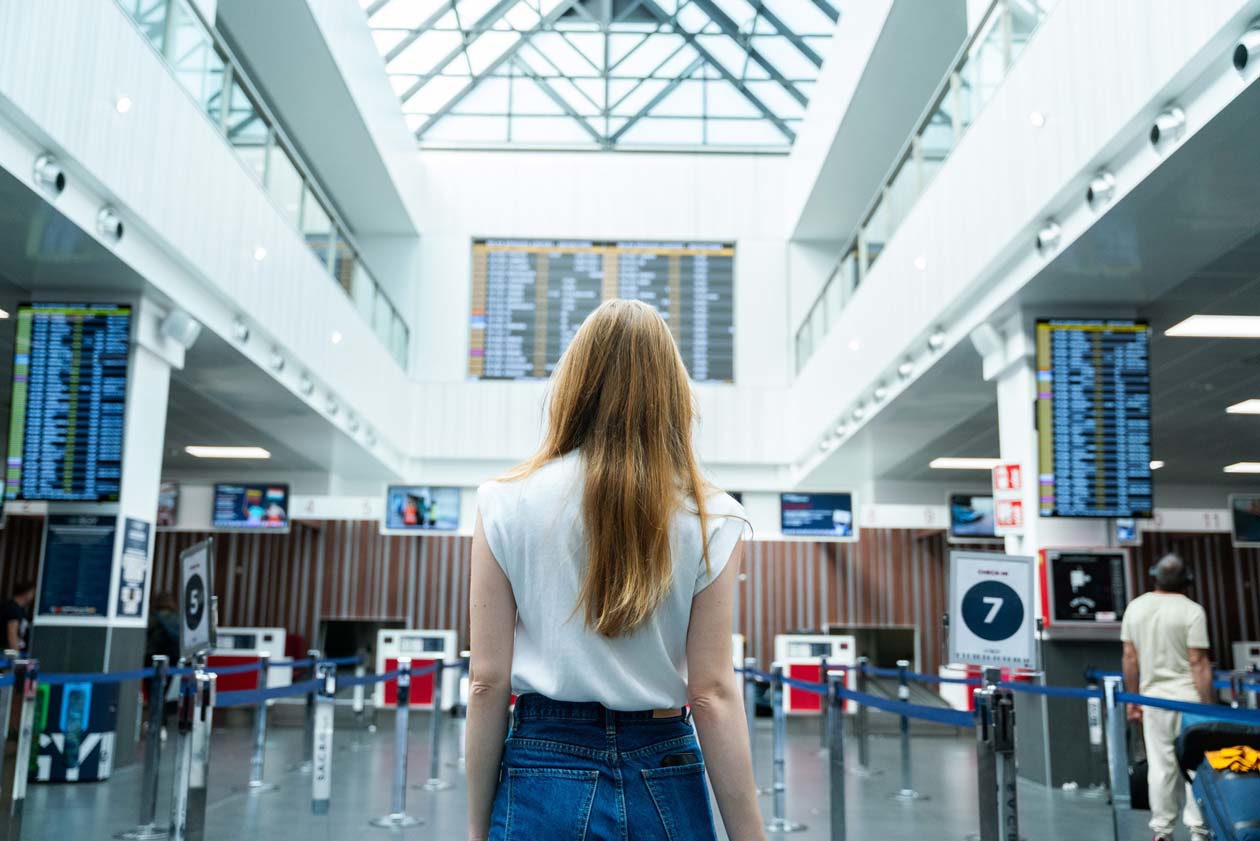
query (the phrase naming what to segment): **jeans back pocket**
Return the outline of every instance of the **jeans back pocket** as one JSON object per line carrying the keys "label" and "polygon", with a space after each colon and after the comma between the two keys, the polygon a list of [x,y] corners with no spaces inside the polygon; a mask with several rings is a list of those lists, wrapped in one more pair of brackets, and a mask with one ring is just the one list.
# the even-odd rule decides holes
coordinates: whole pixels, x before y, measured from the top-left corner
{"label": "jeans back pocket", "polygon": [[507,807],[504,841],[537,841],[541,839],[555,839],[559,841],[584,841],[598,780],[598,771],[560,768],[507,768]]}
{"label": "jeans back pocket", "polygon": [[687,765],[645,769],[641,770],[645,784],[657,809],[667,837],[672,841],[705,841],[716,838],[705,779],[703,762]]}

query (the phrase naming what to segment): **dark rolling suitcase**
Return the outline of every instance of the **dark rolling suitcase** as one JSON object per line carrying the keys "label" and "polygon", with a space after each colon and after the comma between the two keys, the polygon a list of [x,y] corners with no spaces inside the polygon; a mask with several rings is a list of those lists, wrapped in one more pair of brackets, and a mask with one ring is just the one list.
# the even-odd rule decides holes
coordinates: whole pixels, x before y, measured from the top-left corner
{"label": "dark rolling suitcase", "polygon": [[1184,775],[1192,781],[1193,792],[1213,841],[1260,841],[1260,772],[1238,773],[1215,770],[1205,758],[1205,752],[1246,744],[1260,751],[1260,725],[1251,725],[1186,716],[1176,745],[1179,764]]}

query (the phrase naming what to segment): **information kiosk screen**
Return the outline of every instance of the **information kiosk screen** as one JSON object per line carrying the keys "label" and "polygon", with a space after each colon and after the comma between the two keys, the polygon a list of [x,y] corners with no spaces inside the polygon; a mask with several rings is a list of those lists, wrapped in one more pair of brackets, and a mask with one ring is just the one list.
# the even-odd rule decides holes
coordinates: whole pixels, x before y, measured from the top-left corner
{"label": "information kiosk screen", "polygon": [[471,379],[546,379],[586,317],[605,300],[620,298],[644,301],[660,312],[670,327],[691,377],[700,382],[733,382],[734,286],[734,246],[730,243],[545,240],[477,240],[473,242],[468,374]]}
{"label": "information kiosk screen", "polygon": [[390,486],[387,491],[385,519],[385,530],[390,531],[435,530],[440,531],[453,531],[458,529],[460,520],[460,489],[455,487],[409,486]]}
{"label": "information kiosk screen", "polygon": [[214,529],[253,531],[286,531],[289,527],[289,488],[287,484],[275,483],[235,484],[224,483],[215,485],[213,503],[212,521]]}
{"label": "information kiosk screen", "polygon": [[949,523],[948,538],[960,541],[997,540],[994,518],[994,499],[992,495],[961,494],[951,494],[949,498]]}
{"label": "information kiosk screen", "polygon": [[132,310],[123,304],[22,304],[17,311],[5,492],[5,499],[80,502],[111,502],[119,500]]}
{"label": "information kiosk screen", "polygon": [[1127,554],[1123,551],[1096,551],[1048,550],[1046,554],[1049,604],[1051,614],[1050,627],[1083,627],[1118,626],[1129,598],[1129,591],[1126,572]]}
{"label": "information kiosk screen", "polygon": [[857,529],[853,509],[852,494],[847,492],[830,493],[784,493],[780,495],[781,519],[781,533],[785,536],[803,536],[850,540],[856,539]]}
{"label": "information kiosk screen", "polygon": [[1038,482],[1041,517],[1150,517],[1153,509],[1153,483],[1151,469],[1151,413],[1148,324],[1130,320],[1048,320],[1036,324],[1037,427],[1040,464]]}
{"label": "information kiosk screen", "polygon": [[1233,543],[1236,547],[1260,547],[1260,495],[1232,495],[1229,500],[1232,522]]}

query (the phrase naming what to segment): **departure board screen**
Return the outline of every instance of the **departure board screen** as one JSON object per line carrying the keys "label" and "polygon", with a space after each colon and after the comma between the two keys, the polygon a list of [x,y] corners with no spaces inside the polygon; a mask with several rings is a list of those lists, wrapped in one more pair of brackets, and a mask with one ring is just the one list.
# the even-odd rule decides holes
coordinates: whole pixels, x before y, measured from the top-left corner
{"label": "departure board screen", "polygon": [[5,498],[11,500],[84,501],[99,502],[119,500],[131,317],[130,307],[122,305],[23,304],[17,315],[8,451],[5,475]]}
{"label": "departure board screen", "polygon": [[475,240],[473,245],[469,356],[470,379],[542,379],[548,377],[585,318],[605,300],[618,298],[642,300],[656,308],[669,324],[692,379],[701,382],[733,382],[733,244],[710,243],[614,242],[551,240]]}
{"label": "departure board screen", "polygon": [[1150,517],[1153,509],[1153,484],[1151,472],[1151,413],[1149,359],[1149,328],[1145,323],[1126,320],[1046,320],[1036,325],[1037,407],[1039,458],[1039,505],[1041,516],[1080,517]]}

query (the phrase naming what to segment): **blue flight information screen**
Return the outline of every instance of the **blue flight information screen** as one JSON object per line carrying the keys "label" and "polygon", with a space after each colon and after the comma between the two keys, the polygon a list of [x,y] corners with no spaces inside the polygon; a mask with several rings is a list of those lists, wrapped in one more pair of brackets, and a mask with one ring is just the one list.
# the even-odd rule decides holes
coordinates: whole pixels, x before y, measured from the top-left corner
{"label": "blue flight information screen", "polygon": [[781,519],[781,533],[786,536],[806,536],[851,539],[855,537],[855,526],[852,503],[852,495],[848,493],[782,493],[780,497]]}
{"label": "blue flight information screen", "polygon": [[123,305],[39,304],[20,305],[17,316],[11,412],[5,479],[5,499],[15,500],[107,502],[119,500],[131,322],[131,308]]}
{"label": "blue flight information screen", "polygon": [[1036,324],[1037,414],[1039,458],[1039,510],[1042,517],[1080,517],[1149,518],[1153,510],[1153,481],[1151,471],[1151,411],[1148,324],[1130,320],[1045,320]]}

